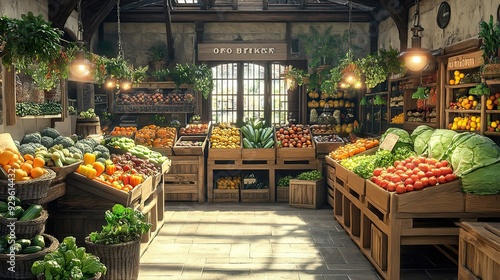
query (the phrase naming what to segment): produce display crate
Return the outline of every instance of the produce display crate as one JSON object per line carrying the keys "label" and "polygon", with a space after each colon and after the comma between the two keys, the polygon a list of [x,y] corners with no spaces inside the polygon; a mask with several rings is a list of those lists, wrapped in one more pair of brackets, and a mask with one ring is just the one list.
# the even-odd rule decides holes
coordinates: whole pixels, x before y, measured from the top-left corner
{"label": "produce display crate", "polygon": [[388,246],[387,235],[381,231],[373,224],[371,224],[371,235],[370,252],[373,259],[382,270],[387,270],[387,265],[388,255],[387,257]]}
{"label": "produce display crate", "polygon": [[205,178],[205,165],[203,156],[172,156],[170,157],[172,164],[168,173],[164,174],[163,180],[164,180],[165,201],[197,201],[202,204],[206,199]]}
{"label": "produce display crate", "polygon": [[273,148],[242,148],[241,153],[241,157],[243,161],[251,162],[254,161],[266,161],[266,163],[274,163],[274,162],[276,158],[276,150],[273,146]]}
{"label": "produce display crate", "polygon": [[314,141],[314,145],[316,146],[316,153],[319,154],[328,154],[333,151],[337,149],[339,147],[344,145],[346,144],[342,141],[343,142],[318,142],[316,138],[313,137]]}
{"label": "produce display crate", "polygon": [[268,188],[266,189],[241,189],[240,192],[241,198],[241,202],[270,202],[270,189]]}
{"label": "produce display crate", "polygon": [[[212,145],[209,140],[208,160],[222,160],[224,161],[227,160],[229,161],[240,160],[242,156],[242,137],[243,137],[241,132],[240,129],[238,129],[240,137],[240,147],[238,148],[212,148],[211,145]],[[213,125],[211,128],[210,136],[211,135],[214,127]]]}
{"label": "produce display crate", "polygon": [[73,164],[61,167],[52,166],[50,167],[49,168],[56,172],[56,176],[53,180],[52,183],[58,183],[64,181],[67,175],[71,173],[76,171],[82,162],[83,161],[80,161]]}
{"label": "produce display crate", "polygon": [[93,179],[89,179],[82,175],[75,172],[69,174],[66,178],[66,183],[72,186],[81,190],[123,205],[132,207],[140,204],[141,200],[142,194],[143,189],[148,190],[152,189],[152,178],[146,180],[141,184],[137,186],[132,190],[128,192],[123,191],[101,183]]}
{"label": "produce display crate", "polygon": [[360,200],[362,201],[365,195],[365,182],[366,180],[353,172],[349,170],[347,170],[347,187],[349,191],[354,192],[356,197]]}
{"label": "produce display crate", "polygon": [[342,184],[341,185],[347,184],[348,180],[348,175],[350,171],[348,170],[337,161],[333,161],[335,170],[335,175],[337,180],[340,180]]}
{"label": "produce display crate", "polygon": [[289,186],[285,186],[287,187],[277,187],[277,196],[276,198],[277,202],[289,202],[289,196],[290,190]]}
{"label": "produce display crate", "polygon": [[465,194],[465,211],[472,213],[487,213],[496,214],[500,218],[500,195],[485,195]]}
{"label": "produce display crate", "polygon": [[[197,156],[203,156],[204,154],[207,138],[206,136],[180,136],[173,148],[173,151],[176,156],[190,156],[188,155]],[[192,147],[180,146],[176,145],[182,141],[197,141],[202,142],[201,146]]]}
{"label": "produce display crate", "polygon": [[213,189],[213,202],[239,202],[239,194],[240,190],[238,189]]}
{"label": "produce display crate", "polygon": [[[276,146],[276,159],[278,164],[285,164],[288,162],[292,163],[298,161],[311,161],[316,159],[316,148],[313,139],[311,138],[312,147],[308,148],[296,148],[282,147]],[[280,128],[275,128],[273,134],[274,132],[275,143],[278,143],[278,140],[276,138],[276,130]]]}
{"label": "produce display crate", "polygon": [[459,244],[458,280],[477,279],[497,279],[500,271],[500,223],[474,223],[465,222],[460,223]]}
{"label": "produce display crate", "polygon": [[324,184],[324,179],[313,181],[292,179],[290,181],[289,201],[289,205],[293,207],[314,209],[321,208],[325,204],[326,198],[326,192]]}
{"label": "produce display crate", "polygon": [[[205,132],[203,133],[196,134],[192,133],[184,133],[182,129],[179,131],[179,135],[182,136],[204,136],[206,137],[209,133],[211,129],[212,124],[210,120],[207,125],[207,128]],[[188,129],[194,125],[199,125],[197,124],[187,124],[185,128],[183,129]]]}

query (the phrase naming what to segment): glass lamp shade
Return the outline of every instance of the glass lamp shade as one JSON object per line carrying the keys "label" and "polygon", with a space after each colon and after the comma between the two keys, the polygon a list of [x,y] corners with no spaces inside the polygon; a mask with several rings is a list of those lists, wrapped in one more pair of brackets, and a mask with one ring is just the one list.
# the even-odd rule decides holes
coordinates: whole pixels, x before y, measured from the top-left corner
{"label": "glass lamp shade", "polygon": [[402,59],[403,59],[406,66],[410,71],[421,71],[429,62],[432,56],[432,54],[428,51],[423,49],[417,48],[409,48],[408,50],[404,52],[400,55]]}
{"label": "glass lamp shade", "polygon": [[84,52],[85,51],[79,50],[76,54],[75,59],[70,65],[70,72],[73,77],[80,78],[85,78],[89,77],[92,68],[92,64],[89,60],[85,59]]}
{"label": "glass lamp shade", "polygon": [[126,81],[122,81],[120,85],[120,88],[125,91],[130,90],[132,86],[132,83],[130,81],[124,80]]}
{"label": "glass lamp shade", "polygon": [[105,80],[105,87],[109,89],[117,88],[116,87],[116,80],[112,79],[113,78],[109,78]]}

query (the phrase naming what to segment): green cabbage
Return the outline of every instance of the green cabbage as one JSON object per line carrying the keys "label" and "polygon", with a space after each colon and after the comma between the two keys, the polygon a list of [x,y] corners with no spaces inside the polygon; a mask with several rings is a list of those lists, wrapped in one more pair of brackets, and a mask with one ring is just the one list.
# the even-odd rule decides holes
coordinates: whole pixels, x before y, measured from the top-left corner
{"label": "green cabbage", "polygon": [[434,131],[434,129],[426,125],[420,125],[412,132],[410,136],[414,143],[414,149],[417,154],[418,155],[427,154],[428,143],[430,138]]}
{"label": "green cabbage", "polygon": [[386,136],[390,133],[391,133],[395,134],[399,136],[398,140],[395,145],[393,149],[394,151],[398,148],[407,146],[408,147],[412,150],[413,150],[413,142],[408,132],[405,130],[398,128],[397,128],[392,127],[387,129],[385,133],[383,134],[382,135],[380,139],[380,143],[382,143]]}
{"label": "green cabbage", "polygon": [[500,161],[500,147],[489,138],[475,133],[465,132],[456,135],[453,137],[452,142],[446,153],[456,175],[461,177],[479,168],[493,164]]}
{"label": "green cabbage", "polygon": [[449,146],[450,146],[452,142],[452,138],[458,133],[454,131],[446,129],[436,129],[430,137],[428,143],[427,154],[429,158],[434,158],[440,160],[444,158],[447,150]]}
{"label": "green cabbage", "polygon": [[498,182],[498,174],[500,174],[500,162],[496,163],[485,167],[479,168],[469,173],[462,176],[461,179],[463,191],[467,193],[472,193],[476,194],[485,195],[500,194],[500,185]]}

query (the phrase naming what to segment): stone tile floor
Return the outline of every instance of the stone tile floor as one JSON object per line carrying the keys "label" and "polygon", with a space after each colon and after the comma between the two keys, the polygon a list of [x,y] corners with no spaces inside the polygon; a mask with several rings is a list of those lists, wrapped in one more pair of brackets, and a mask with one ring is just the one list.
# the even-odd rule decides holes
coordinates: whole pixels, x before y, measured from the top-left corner
{"label": "stone tile floor", "polygon": [[[168,203],[165,210],[165,224],[141,258],[139,280],[178,279],[248,279],[265,280],[270,279],[297,280],[316,279],[340,280],[349,279],[376,280],[381,278],[373,267],[333,217],[332,209],[313,210],[293,208],[285,204],[226,204]],[[402,279],[416,280],[437,279],[457,279],[457,267],[432,247],[428,246],[405,247],[402,253]]]}

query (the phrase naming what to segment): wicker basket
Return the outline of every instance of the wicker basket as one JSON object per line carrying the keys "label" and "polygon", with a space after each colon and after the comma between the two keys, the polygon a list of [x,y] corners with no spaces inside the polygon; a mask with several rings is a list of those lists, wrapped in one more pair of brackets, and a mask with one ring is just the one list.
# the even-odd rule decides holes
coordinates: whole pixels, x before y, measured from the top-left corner
{"label": "wicker basket", "polygon": [[25,238],[29,239],[33,237],[38,234],[44,233],[46,221],[49,215],[47,211],[43,210],[41,214],[38,218],[32,220],[26,221],[17,221],[13,222],[4,217],[0,217],[0,236],[8,234],[12,229],[8,227],[11,223],[15,223],[15,228],[16,238]]}
{"label": "wicker basket", "polygon": [[48,167],[56,173],[56,174],[55,178],[52,181],[52,183],[58,183],[64,181],[67,175],[77,170],[80,165],[83,162],[81,161],[73,164],[61,167],[51,166],[52,167]]}
{"label": "wicker basket", "polygon": [[485,64],[482,69],[482,73],[483,77],[486,76],[486,78],[491,77],[499,76],[500,74],[500,64],[496,64],[493,63],[489,64]]}
{"label": "wicker basket", "polygon": [[8,270],[11,265],[7,262],[10,261],[10,256],[6,254],[0,254],[0,279],[37,279],[31,272],[31,268],[34,262],[38,260],[42,260],[46,254],[54,251],[58,248],[59,244],[58,240],[54,236],[43,234],[45,241],[48,246],[41,251],[36,253],[28,254],[15,254],[15,273]]}
{"label": "wicker basket", "polygon": [[[46,169],[47,173],[35,179],[24,181],[14,182],[15,194],[21,201],[26,202],[32,202],[38,199],[43,198],[47,196],[47,192],[53,180],[56,176],[56,173],[50,169]],[[5,200],[12,194],[9,194],[9,180],[0,180],[0,200]]]}
{"label": "wicker basket", "polygon": [[99,257],[101,262],[107,267],[107,272],[101,279],[105,280],[107,279],[111,280],[122,279],[133,280],[138,279],[140,259],[140,239],[121,244],[108,245],[94,244],[86,238],[85,241],[85,246],[88,252]]}

